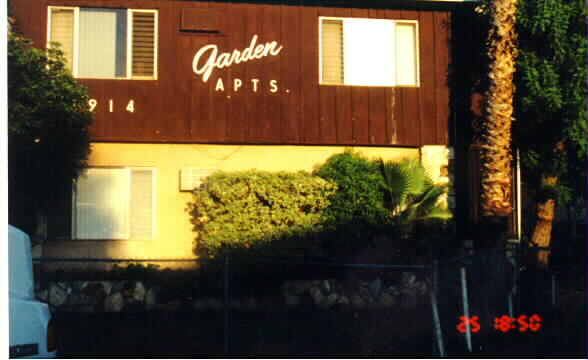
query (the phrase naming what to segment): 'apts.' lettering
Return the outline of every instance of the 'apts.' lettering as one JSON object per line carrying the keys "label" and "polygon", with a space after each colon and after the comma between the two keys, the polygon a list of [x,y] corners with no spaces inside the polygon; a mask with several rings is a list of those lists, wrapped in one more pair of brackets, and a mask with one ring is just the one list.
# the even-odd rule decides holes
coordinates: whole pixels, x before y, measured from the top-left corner
{"label": "'apts.' lettering", "polygon": [[202,75],[203,82],[207,82],[215,68],[221,69],[230,66],[234,63],[239,63],[262,58],[270,55],[275,56],[279,54],[283,47],[278,45],[277,41],[268,42],[264,44],[256,44],[258,36],[254,35],[249,46],[241,51],[236,49],[231,53],[225,52],[218,55],[218,46],[213,44],[207,45],[198,50],[193,59],[193,71],[198,75]]}

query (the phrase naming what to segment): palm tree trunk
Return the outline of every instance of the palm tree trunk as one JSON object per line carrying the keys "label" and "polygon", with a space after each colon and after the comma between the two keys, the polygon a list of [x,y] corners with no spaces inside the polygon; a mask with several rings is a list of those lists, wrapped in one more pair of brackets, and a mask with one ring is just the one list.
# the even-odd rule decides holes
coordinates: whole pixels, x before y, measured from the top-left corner
{"label": "palm tree trunk", "polygon": [[489,47],[488,54],[491,60],[489,73],[490,85],[487,95],[486,120],[483,131],[481,148],[482,174],[482,185],[481,202],[483,216],[509,216],[512,212],[512,178],[511,131],[513,107],[512,101],[514,93],[513,77],[515,70],[516,46],[517,35],[515,27],[516,0],[495,0],[490,2],[491,8],[491,27],[489,35]]}
{"label": "palm tree trunk", "polygon": [[[537,202],[537,219],[531,240],[532,244],[539,247],[549,247],[551,242],[551,235],[555,213],[556,201],[553,199],[545,199],[547,200]],[[537,255],[538,266],[547,266],[549,262],[550,250],[538,250]],[[559,179],[555,176],[551,176],[549,177],[544,177],[542,181],[544,185],[555,185]]]}

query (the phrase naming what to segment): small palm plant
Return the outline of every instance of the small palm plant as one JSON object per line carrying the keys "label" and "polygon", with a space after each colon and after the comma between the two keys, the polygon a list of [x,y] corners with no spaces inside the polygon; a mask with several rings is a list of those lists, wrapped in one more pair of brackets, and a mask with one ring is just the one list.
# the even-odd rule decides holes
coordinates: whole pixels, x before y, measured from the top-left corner
{"label": "small palm plant", "polygon": [[449,220],[453,214],[444,206],[440,200],[447,193],[448,187],[442,184],[435,184],[419,161],[407,159],[397,162],[385,162],[380,158],[380,166],[384,180],[383,186],[386,194],[385,205],[400,226],[403,230],[403,235],[407,236],[411,233],[415,224],[426,223],[432,220]]}

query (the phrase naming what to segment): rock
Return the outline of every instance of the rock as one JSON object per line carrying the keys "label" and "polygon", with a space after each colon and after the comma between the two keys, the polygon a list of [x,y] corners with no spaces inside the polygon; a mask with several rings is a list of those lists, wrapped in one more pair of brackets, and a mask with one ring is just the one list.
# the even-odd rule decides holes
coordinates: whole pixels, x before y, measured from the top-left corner
{"label": "rock", "polygon": [[145,296],[145,303],[146,309],[151,309],[155,307],[155,306],[158,302],[158,293],[157,289],[153,287],[153,288],[148,289]]}
{"label": "rock", "polygon": [[50,285],[49,292],[49,304],[57,306],[60,306],[66,303],[69,293],[68,288],[61,283],[54,283]]}
{"label": "rock", "polygon": [[297,281],[292,282],[292,286],[291,290],[293,295],[302,295],[312,287],[312,284],[308,281],[301,280],[297,280]]}
{"label": "rock", "polygon": [[352,295],[350,298],[350,302],[353,306],[360,307],[360,308],[365,306],[366,304],[362,297],[358,295]]}
{"label": "rock", "polygon": [[121,293],[120,292],[116,292],[106,297],[104,305],[104,311],[109,312],[121,312],[124,307],[124,303],[125,305],[124,299]]}
{"label": "rock", "polygon": [[324,301],[327,306],[331,306],[335,304],[337,302],[338,296],[337,294],[333,293],[331,294],[330,294],[326,297],[325,301]]}
{"label": "rock", "polygon": [[84,281],[73,281],[69,284],[71,284],[72,291],[77,292],[81,291],[87,286],[88,282]]}
{"label": "rock", "polygon": [[111,284],[111,289],[110,293],[112,294],[113,293],[122,292],[124,289],[124,287],[127,282],[125,281],[112,281]]}
{"label": "rock", "polygon": [[286,295],[285,298],[285,304],[291,306],[299,305],[300,303],[300,297],[295,295]]}
{"label": "rock", "polygon": [[332,288],[330,283],[329,280],[323,280],[321,283],[321,287],[324,293],[328,293],[331,291],[331,287]]}
{"label": "rock", "polygon": [[381,291],[382,287],[382,282],[380,279],[376,279],[371,282],[370,281],[369,288],[370,292],[373,297],[378,297]]}
{"label": "rock", "polygon": [[139,281],[135,283],[134,291],[132,296],[134,301],[141,302],[145,302],[146,290],[142,282]]}
{"label": "rock", "polygon": [[126,300],[130,301],[134,301],[133,297],[134,293],[134,290],[136,286],[136,282],[132,281],[125,281],[122,288],[121,293]]}
{"label": "rock", "polygon": [[317,287],[312,287],[309,292],[311,297],[316,305],[318,305],[322,303],[323,296],[321,290]]}
{"label": "rock", "polygon": [[112,282],[108,281],[102,281],[101,283],[106,294],[106,295],[110,295],[112,291],[113,286]]}
{"label": "rock", "polygon": [[416,279],[416,277],[413,273],[407,272],[403,272],[401,278],[401,283],[403,287],[413,287],[415,283]]}
{"label": "rock", "polygon": [[428,291],[428,286],[426,282],[424,281],[419,281],[415,283],[414,290],[415,288],[415,293],[419,296],[424,296]]}
{"label": "rock", "polygon": [[36,295],[37,299],[43,302],[48,302],[48,299],[49,293],[48,289],[45,289],[37,291]]}
{"label": "rock", "polygon": [[385,293],[391,296],[397,297],[401,295],[401,294],[400,290],[396,287],[395,286],[391,286],[386,289],[385,288]]}
{"label": "rock", "polygon": [[337,304],[344,305],[349,305],[350,303],[350,301],[348,297],[344,295],[338,298]]}
{"label": "rock", "polygon": [[396,298],[393,296],[387,293],[384,293],[379,299],[379,303],[382,305],[387,307],[392,306],[396,304]]}
{"label": "rock", "polygon": [[68,298],[68,304],[71,305],[95,305],[97,301],[95,297],[77,293],[72,293]]}

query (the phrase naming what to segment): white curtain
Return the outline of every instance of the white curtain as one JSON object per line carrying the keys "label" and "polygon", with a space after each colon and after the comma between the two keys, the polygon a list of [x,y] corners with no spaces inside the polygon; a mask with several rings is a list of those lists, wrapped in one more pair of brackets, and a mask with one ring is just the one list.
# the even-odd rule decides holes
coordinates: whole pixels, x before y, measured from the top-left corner
{"label": "white curtain", "polygon": [[88,78],[105,78],[126,77],[126,42],[127,24],[126,15],[127,11],[123,9],[103,9],[81,8],[79,14],[79,59],[78,76]]}
{"label": "white curtain", "polygon": [[130,235],[131,239],[144,240],[153,238],[152,230],[153,228],[153,179],[153,170],[149,169],[132,169],[131,188],[130,211]]}
{"label": "white curtain", "polygon": [[351,18],[344,19],[344,76],[346,85],[385,86],[391,86],[395,85],[394,28],[393,20]]}
{"label": "white curtain", "polygon": [[130,169],[102,169],[94,168],[87,170],[86,174],[78,178],[76,192],[75,239],[129,239],[129,211]]}
{"label": "white curtain", "polygon": [[418,72],[417,55],[416,23],[396,23],[395,29],[396,35],[396,85],[417,85],[418,81],[417,76]]}

